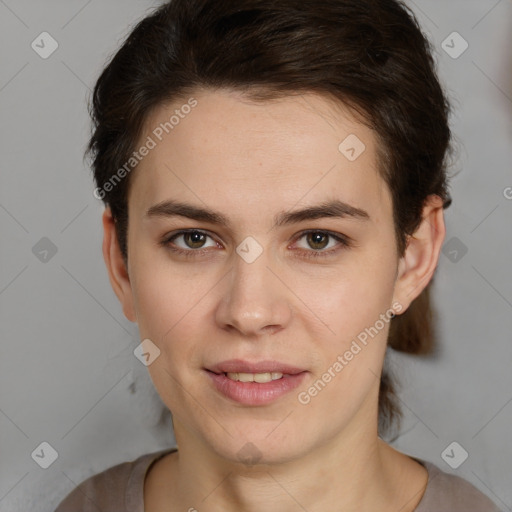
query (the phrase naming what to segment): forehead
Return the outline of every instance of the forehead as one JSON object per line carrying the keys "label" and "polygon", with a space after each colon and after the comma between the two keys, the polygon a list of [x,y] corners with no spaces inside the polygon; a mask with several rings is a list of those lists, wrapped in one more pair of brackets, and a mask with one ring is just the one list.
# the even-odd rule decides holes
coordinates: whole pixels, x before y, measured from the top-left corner
{"label": "forehead", "polygon": [[377,141],[375,133],[368,127],[362,124],[342,105],[317,94],[294,95],[268,101],[252,101],[238,92],[223,90],[198,90],[188,98],[159,106],[148,116],[139,144],[151,139],[155,145],[142,160],[133,174],[129,197],[136,207],[148,207],[172,196],[205,202],[219,210],[237,212],[259,205],[277,211],[298,204],[314,204],[327,199],[340,199],[354,206],[382,214],[391,207],[389,192],[377,170]]}

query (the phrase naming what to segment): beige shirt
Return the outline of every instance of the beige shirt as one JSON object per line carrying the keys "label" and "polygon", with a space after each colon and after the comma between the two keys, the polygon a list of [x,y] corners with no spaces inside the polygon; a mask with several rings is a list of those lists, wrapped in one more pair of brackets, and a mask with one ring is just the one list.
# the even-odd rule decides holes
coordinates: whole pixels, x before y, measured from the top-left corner
{"label": "beige shirt", "polygon": [[[87,479],[76,488],[60,503],[55,512],[144,512],[143,488],[146,473],[152,463],[169,453],[177,449],[173,448],[143,455],[131,462],[125,462],[112,467]],[[457,476],[446,473],[430,462],[413,458],[427,469],[429,477],[425,492],[415,512],[501,512],[494,503],[469,482]]]}

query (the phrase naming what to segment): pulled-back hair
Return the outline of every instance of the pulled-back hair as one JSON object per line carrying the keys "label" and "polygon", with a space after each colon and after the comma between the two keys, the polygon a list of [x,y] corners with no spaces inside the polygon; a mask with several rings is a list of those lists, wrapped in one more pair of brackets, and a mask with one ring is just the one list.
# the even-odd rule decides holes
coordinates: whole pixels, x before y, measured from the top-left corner
{"label": "pulled-back hair", "polygon": [[[95,181],[105,205],[110,206],[116,225],[116,233],[123,257],[127,261],[128,192],[132,174],[112,186],[104,186],[129,159],[136,147],[150,112],[163,103],[185,98],[199,88],[225,88],[244,92],[250,100],[258,101],[311,92],[334,99],[351,109],[359,120],[374,130],[377,140],[379,173],[387,184],[393,198],[393,216],[398,254],[404,256],[408,238],[420,226],[425,199],[432,194],[440,195],[445,209],[451,204],[446,171],[451,135],[448,123],[450,107],[437,77],[430,44],[422,32],[414,15],[407,6],[396,0],[173,0],[164,4],[137,24],[103,71],[95,86],[90,111],[95,126],[86,153],[91,156]],[[388,343],[395,350],[415,354],[429,353],[434,345],[434,329],[429,294],[432,280],[405,312],[391,321]],[[385,366],[381,379],[379,399],[379,431],[384,433],[401,415],[393,382]]]}

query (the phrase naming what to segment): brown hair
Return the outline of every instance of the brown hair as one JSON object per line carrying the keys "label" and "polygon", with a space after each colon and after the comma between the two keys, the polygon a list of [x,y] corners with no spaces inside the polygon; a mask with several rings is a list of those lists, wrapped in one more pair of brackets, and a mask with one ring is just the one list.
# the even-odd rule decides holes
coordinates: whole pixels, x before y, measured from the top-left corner
{"label": "brown hair", "polygon": [[[92,166],[96,183],[104,203],[111,208],[123,257],[127,260],[127,197],[131,175],[110,187],[103,187],[127,161],[134,150],[150,111],[162,103],[185,97],[198,87],[234,89],[245,92],[248,98],[258,101],[306,92],[314,92],[333,98],[347,106],[377,134],[379,171],[391,191],[397,247],[400,257],[404,254],[408,237],[419,227],[424,202],[430,194],[442,197],[444,209],[450,205],[446,171],[451,137],[448,121],[450,106],[437,77],[430,44],[423,34],[413,13],[402,2],[395,0],[190,0],[173,0],[164,4],[137,24],[101,74],[95,86],[90,111],[95,126],[86,153],[93,156]],[[434,342],[429,294],[430,282],[406,312],[392,319],[388,343],[395,350],[416,354],[430,352]],[[384,432],[401,415],[392,381],[385,365],[381,379],[379,402],[379,431]]]}

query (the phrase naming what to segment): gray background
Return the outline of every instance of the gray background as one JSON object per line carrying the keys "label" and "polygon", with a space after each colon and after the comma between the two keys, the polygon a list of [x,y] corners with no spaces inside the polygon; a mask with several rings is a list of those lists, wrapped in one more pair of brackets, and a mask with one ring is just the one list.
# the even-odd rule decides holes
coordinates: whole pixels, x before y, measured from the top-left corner
{"label": "gray background", "polygon": [[[85,100],[108,55],[115,50],[132,25],[160,2],[144,0],[68,0],[56,1],[0,0],[1,64],[0,68],[1,148],[0,226],[1,232],[0,309],[1,348],[0,369],[0,511],[51,511],[81,480],[108,467],[174,444],[169,422],[144,367],[132,354],[139,341],[136,326],[127,321],[109,284],[101,253],[101,202],[94,198],[91,174],[82,158],[90,127]],[[465,477],[493,499],[504,510],[512,510],[512,370],[512,274],[511,270],[512,162],[512,0],[419,0],[409,3],[435,46],[440,75],[455,108],[452,124],[460,149],[451,188],[454,202],[446,212],[447,237],[434,282],[434,297],[440,317],[439,330],[442,346],[439,355],[430,359],[393,355],[391,363],[402,384],[400,396],[405,415],[402,431],[394,445],[403,452],[432,461],[444,470]],[[451,469],[440,455],[455,440],[470,454],[458,469]],[[45,30],[60,44],[50,58],[42,59],[30,45]],[[48,442],[58,453],[58,459],[44,470],[30,456],[42,442]],[[455,30],[469,43],[468,49],[456,59],[446,53],[442,43]],[[452,53],[461,49],[461,40],[448,38]],[[44,254],[46,236],[58,251]]]}

